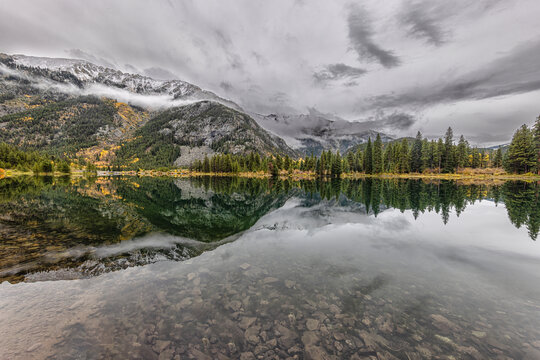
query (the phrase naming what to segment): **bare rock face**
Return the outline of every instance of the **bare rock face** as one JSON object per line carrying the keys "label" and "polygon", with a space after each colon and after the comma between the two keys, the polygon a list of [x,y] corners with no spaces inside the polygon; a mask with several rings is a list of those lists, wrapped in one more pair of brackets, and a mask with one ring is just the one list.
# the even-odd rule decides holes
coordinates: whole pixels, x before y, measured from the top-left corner
{"label": "bare rock face", "polygon": [[270,134],[262,128],[249,116],[243,113],[211,101],[203,101],[197,103],[169,110],[159,115],[149,126],[155,126],[161,134],[170,134],[176,144],[188,147],[194,151],[188,151],[186,158],[177,159],[177,163],[186,161],[191,158],[202,157],[211,150],[220,153],[242,154],[250,152],[287,154],[295,157],[295,152],[286,145],[284,141]]}
{"label": "bare rock face", "polygon": [[188,166],[197,160],[204,160],[205,156],[212,157],[215,153],[210,147],[206,146],[198,146],[194,147],[184,146],[180,146],[180,151],[181,155],[175,160],[174,165],[180,167],[184,166]]}

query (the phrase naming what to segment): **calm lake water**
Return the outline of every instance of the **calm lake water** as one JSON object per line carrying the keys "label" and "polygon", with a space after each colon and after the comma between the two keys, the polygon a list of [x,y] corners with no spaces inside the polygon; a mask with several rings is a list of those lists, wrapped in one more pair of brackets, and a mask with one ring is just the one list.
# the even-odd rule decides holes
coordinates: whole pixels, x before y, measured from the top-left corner
{"label": "calm lake water", "polygon": [[238,359],[540,359],[540,245],[536,240],[540,225],[540,185],[518,182],[490,185],[394,180],[299,182],[222,178],[184,179],[128,178],[100,179],[40,178],[0,179],[0,359]]}

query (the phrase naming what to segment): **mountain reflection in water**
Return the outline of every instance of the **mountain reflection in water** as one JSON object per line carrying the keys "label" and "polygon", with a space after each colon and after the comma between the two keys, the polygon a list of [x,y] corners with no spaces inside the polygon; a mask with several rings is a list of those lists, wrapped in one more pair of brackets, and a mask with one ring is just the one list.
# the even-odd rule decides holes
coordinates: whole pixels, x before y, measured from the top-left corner
{"label": "mountain reflection in water", "polygon": [[382,180],[290,182],[267,179],[214,178],[186,179],[126,178],[72,179],[70,178],[8,178],[0,181],[0,277],[0,346],[2,359],[76,358],[197,359],[274,359],[292,357],[318,359],[413,359],[450,358],[477,359],[540,358],[540,250],[535,240],[538,233],[538,185],[533,183],[463,184],[448,181]]}
{"label": "mountain reflection in water", "polygon": [[450,181],[425,182],[416,180],[382,180],[376,179],[290,182],[270,179],[216,178],[207,177],[192,179],[133,178],[101,178],[92,180],[44,177],[20,177],[0,180],[0,235],[3,241],[0,245],[0,280],[12,281],[88,277],[108,271],[165,260],[185,260],[234,239],[251,227],[264,215],[282,206],[292,197],[302,199],[304,207],[315,207],[330,201],[335,204],[348,204],[347,215],[340,219],[328,219],[321,216],[322,221],[347,221],[362,214],[375,216],[390,209],[410,210],[415,219],[423,213],[436,212],[446,225],[453,211],[458,217],[468,206],[482,200],[505,205],[509,219],[517,228],[526,227],[531,239],[536,240],[540,225],[540,212],[539,187],[536,183],[510,182],[496,185],[476,184],[463,185]]}

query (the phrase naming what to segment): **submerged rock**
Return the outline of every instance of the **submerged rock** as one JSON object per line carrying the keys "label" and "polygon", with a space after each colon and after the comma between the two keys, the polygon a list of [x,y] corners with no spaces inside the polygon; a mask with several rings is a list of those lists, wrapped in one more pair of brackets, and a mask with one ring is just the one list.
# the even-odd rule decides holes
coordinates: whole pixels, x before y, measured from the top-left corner
{"label": "submerged rock", "polygon": [[319,320],[313,319],[308,319],[306,322],[306,326],[308,330],[313,331],[318,329],[319,327]]}

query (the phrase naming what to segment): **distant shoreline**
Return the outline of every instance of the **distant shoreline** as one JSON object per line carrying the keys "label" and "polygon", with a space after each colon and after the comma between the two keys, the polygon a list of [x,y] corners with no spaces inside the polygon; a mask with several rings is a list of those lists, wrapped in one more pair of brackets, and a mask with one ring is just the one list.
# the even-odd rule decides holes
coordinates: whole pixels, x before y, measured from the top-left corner
{"label": "distant shoreline", "polygon": [[[414,179],[437,180],[466,180],[507,181],[518,180],[531,182],[536,181],[540,181],[540,175],[534,174],[470,174],[454,173],[438,174],[402,173],[404,174],[394,173],[371,174],[359,173],[343,173],[340,178],[343,179],[363,179],[367,178],[386,179]],[[99,171],[93,176],[102,177],[128,176],[149,177],[165,177],[180,178],[203,177],[227,177],[250,178],[272,178],[271,173],[261,172],[219,173],[206,173],[180,169],[178,170],[161,171],[155,170],[129,171]],[[283,172],[277,177],[281,179],[302,180],[315,180],[319,178],[314,172],[295,172],[291,174]],[[56,177],[67,176],[81,177],[89,175],[82,170],[75,170],[68,174],[56,172],[52,173],[41,173],[36,176],[50,176]],[[5,170],[0,179],[22,176],[35,176],[33,172],[24,172],[13,170]],[[331,176],[325,176],[321,179],[328,180],[332,180]]]}

